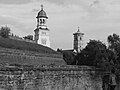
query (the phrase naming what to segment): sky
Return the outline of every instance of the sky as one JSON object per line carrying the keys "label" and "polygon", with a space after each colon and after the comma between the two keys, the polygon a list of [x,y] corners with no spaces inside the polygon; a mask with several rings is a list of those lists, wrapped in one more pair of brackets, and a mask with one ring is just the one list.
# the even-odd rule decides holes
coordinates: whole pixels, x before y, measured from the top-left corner
{"label": "sky", "polygon": [[89,39],[93,39],[102,41],[102,42],[107,44],[107,37],[112,34],[115,33],[119,35],[120,35],[120,0],[0,0],[0,26],[6,26],[6,25],[11,28],[11,32],[18,36],[23,37],[29,34],[34,35],[34,31],[36,28],[37,23],[36,22],[36,18],[37,14],[41,9],[41,4],[43,4],[43,5],[48,17],[47,26],[50,30],[50,34],[51,48],[55,49],[56,50],[57,48],[64,49],[73,49],[73,33],[77,32],[79,26],[81,32],[84,33],[83,41],[84,45],[84,47],[88,41],[89,43]]}

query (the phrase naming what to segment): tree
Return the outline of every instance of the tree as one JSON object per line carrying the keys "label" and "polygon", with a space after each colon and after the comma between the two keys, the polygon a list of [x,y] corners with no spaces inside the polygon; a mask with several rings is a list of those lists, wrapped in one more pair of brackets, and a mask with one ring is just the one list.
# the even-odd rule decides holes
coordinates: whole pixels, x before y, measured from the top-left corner
{"label": "tree", "polygon": [[22,38],[26,39],[33,40],[33,35],[28,35]]}
{"label": "tree", "polygon": [[5,37],[3,38],[8,38],[11,30],[10,29],[9,27],[5,26],[6,27],[1,27],[0,30],[0,36]]}
{"label": "tree", "polygon": [[102,67],[106,68],[107,65],[109,68],[109,59],[108,61],[109,56],[108,52],[109,52],[106,45],[100,41],[94,40],[90,40],[86,47],[80,52],[82,53],[80,53],[76,56],[76,60],[78,60],[78,64],[81,65],[86,65],[91,66]]}
{"label": "tree", "polygon": [[120,53],[119,52],[120,45],[119,47],[120,43],[120,39],[119,35],[115,34],[111,35],[109,35],[108,38],[109,49],[114,50],[112,51],[116,51],[116,53]]}
{"label": "tree", "polygon": [[[120,65],[120,39],[119,35],[115,34],[111,35],[109,35],[107,39],[108,41],[108,45],[109,51],[110,49],[113,54],[112,56],[115,58],[111,59],[113,60],[114,64],[118,64],[119,63]],[[113,55],[114,55],[115,56],[113,56]]]}

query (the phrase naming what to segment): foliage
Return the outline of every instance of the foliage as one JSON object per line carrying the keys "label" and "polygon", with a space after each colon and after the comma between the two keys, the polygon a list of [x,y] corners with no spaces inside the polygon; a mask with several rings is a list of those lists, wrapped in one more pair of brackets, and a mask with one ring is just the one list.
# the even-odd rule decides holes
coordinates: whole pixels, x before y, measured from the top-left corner
{"label": "foliage", "polygon": [[76,56],[76,60],[78,60],[78,64],[81,65],[86,65],[91,66],[102,67],[107,68],[104,66],[109,66],[107,67],[111,66],[109,64],[109,59],[108,61],[109,56],[108,52],[109,54],[109,52],[106,45],[104,44],[100,41],[94,40],[90,40],[90,41],[87,45],[81,52],[82,53],[80,53]]}
{"label": "foliage", "polygon": [[25,38],[23,39],[33,40],[33,35],[28,35],[22,38]]}
{"label": "foliage", "polygon": [[114,65],[116,65],[120,64],[120,39],[119,35],[115,34],[111,35],[109,35],[108,38],[108,47],[111,51],[112,53],[113,51],[113,55],[112,56],[114,57],[113,60]]}
{"label": "foliage", "polygon": [[116,52],[117,53],[119,53],[120,51],[120,39],[119,35],[115,34],[111,35],[109,35],[108,38],[109,49],[110,49]]}
{"label": "foliage", "polygon": [[78,61],[78,65],[84,65],[93,66],[100,67],[102,68],[111,70],[113,68],[118,68],[116,69],[120,68],[120,39],[119,35],[115,34],[111,35],[109,35],[107,39],[108,41],[108,49],[107,46],[105,44],[100,41],[94,40],[90,40],[86,47],[75,57],[75,60]]}
{"label": "foliage", "polygon": [[0,30],[0,36],[5,37],[3,38],[8,38],[11,30],[10,29],[9,27],[5,26],[6,27],[1,27]]}

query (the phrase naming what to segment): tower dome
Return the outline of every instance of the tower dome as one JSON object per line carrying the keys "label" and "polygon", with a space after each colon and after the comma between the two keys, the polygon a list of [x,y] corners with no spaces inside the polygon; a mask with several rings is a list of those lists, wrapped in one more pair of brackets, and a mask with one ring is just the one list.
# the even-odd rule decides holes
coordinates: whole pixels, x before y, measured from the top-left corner
{"label": "tower dome", "polygon": [[45,18],[48,18],[46,13],[43,9],[43,5],[41,5],[41,11],[39,11],[37,17],[35,18],[43,18],[41,17]]}

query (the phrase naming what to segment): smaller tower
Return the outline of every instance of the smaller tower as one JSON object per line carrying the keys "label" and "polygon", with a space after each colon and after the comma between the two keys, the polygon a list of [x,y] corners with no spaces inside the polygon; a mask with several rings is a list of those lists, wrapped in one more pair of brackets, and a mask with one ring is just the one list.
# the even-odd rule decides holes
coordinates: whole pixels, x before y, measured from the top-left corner
{"label": "smaller tower", "polygon": [[78,26],[78,31],[75,33],[73,33],[74,37],[74,50],[76,50],[78,54],[79,52],[80,54],[80,52],[82,49],[83,41],[83,37],[84,33],[81,33],[79,29],[79,28]]}

